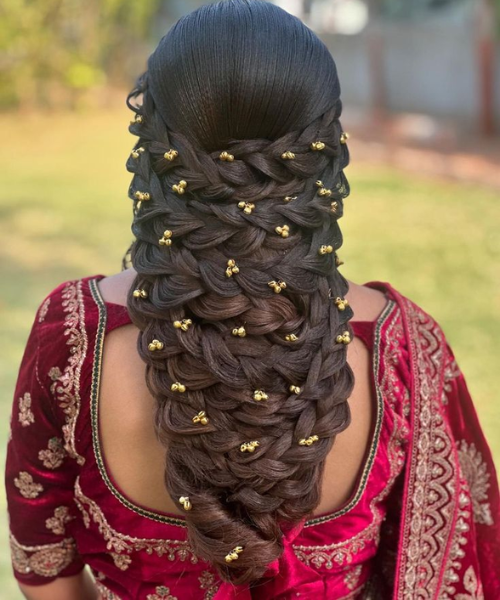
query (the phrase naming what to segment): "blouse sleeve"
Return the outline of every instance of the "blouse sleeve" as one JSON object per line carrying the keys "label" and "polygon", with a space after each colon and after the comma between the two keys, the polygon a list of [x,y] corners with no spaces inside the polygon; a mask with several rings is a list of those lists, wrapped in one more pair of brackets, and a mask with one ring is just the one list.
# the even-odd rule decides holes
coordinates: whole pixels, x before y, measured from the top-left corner
{"label": "blouse sleeve", "polygon": [[[15,388],[11,416],[11,424],[8,442],[5,478],[10,535],[11,557],[14,575],[18,581],[31,585],[41,585],[60,577],[74,575],[83,569],[84,564],[78,554],[74,540],[71,535],[71,522],[74,517],[73,487],[78,471],[78,464],[68,456],[64,446],[61,417],[55,404],[50,383],[42,383],[42,379],[51,381],[45,372],[41,377],[41,359],[57,361],[56,356],[45,357],[44,320],[54,293],[50,293],[39,307],[32,325],[22,359]],[[55,383],[60,370],[56,366],[53,376]]]}

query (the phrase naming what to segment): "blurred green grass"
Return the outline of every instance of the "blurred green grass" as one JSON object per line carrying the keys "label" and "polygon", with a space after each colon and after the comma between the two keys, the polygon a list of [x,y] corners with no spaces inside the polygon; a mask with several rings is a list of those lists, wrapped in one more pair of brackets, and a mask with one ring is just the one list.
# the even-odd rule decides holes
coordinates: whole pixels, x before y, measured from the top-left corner
{"label": "blurred green grass", "polygon": [[[129,116],[125,109],[82,114],[0,115],[0,124],[4,140],[0,148],[2,187],[0,206],[0,267],[3,284],[0,290],[0,333],[4,342],[0,348],[0,459],[4,465],[8,420],[17,370],[36,307],[50,290],[67,279],[98,273],[111,274],[120,270],[122,255],[130,243],[131,201],[126,197],[131,175],[123,167],[135,139],[127,131]],[[346,171],[352,189],[342,222],[345,242],[340,256],[346,261],[342,273],[359,284],[374,279],[388,281],[431,313],[443,327],[462,367],[496,460],[500,464],[498,393],[498,350],[495,341],[500,338],[500,205],[497,192],[481,187],[419,177],[391,169],[356,164],[355,152],[351,152],[352,164]],[[13,581],[7,549],[7,523],[3,485],[0,494],[0,600],[21,598]]]}

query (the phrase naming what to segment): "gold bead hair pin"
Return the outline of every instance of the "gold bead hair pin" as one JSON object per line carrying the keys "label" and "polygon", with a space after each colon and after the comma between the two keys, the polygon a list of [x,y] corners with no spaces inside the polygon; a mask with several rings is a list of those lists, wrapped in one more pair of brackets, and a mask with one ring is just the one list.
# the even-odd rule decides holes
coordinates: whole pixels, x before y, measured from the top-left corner
{"label": "gold bead hair pin", "polygon": [[297,341],[299,339],[297,335],[292,333],[293,334],[287,334],[285,337],[286,341],[293,342]]}
{"label": "gold bead hair pin", "polygon": [[138,298],[142,298],[144,299],[148,297],[148,295],[147,291],[143,289],[138,288],[133,291],[133,297]]}
{"label": "gold bead hair pin", "polygon": [[239,268],[236,264],[235,260],[230,258],[227,262],[227,267],[225,273],[227,278],[228,277],[232,277],[233,274],[238,273],[239,273]]}
{"label": "gold bead hair pin", "polygon": [[315,442],[319,441],[319,437],[317,435],[313,435],[306,439],[305,438],[300,440],[298,443],[299,445],[304,446],[310,446]]}
{"label": "gold bead hair pin", "polygon": [[338,202],[336,201],[332,201],[330,207],[330,211],[335,214],[337,214],[338,204]]}
{"label": "gold bead hair pin", "polygon": [[281,237],[286,238],[289,236],[289,226],[285,224],[286,225],[281,226],[277,226],[275,229],[275,232],[281,236]]}
{"label": "gold bead hair pin", "polygon": [[159,244],[163,246],[171,246],[172,242],[171,238],[173,234],[173,232],[172,231],[168,229],[164,231],[163,236],[163,237],[159,239]]}
{"label": "gold bead hair pin", "polygon": [[162,350],[164,347],[164,343],[156,339],[153,339],[148,345],[148,349],[153,352],[158,350]]}
{"label": "gold bead hair pin", "polygon": [[234,155],[231,154],[226,151],[222,151],[219,156],[220,160],[230,162],[234,161]]}
{"label": "gold bead hair pin", "polygon": [[240,449],[241,452],[248,452],[253,453],[258,446],[260,445],[258,441],[250,441],[252,442],[248,442],[241,444]]}
{"label": "gold bead hair pin", "polygon": [[297,196],[287,196],[284,198],[284,202],[288,202],[287,203],[293,200],[296,200],[297,198]]}
{"label": "gold bead hair pin", "polygon": [[134,118],[130,122],[131,125],[136,124],[140,124],[144,122],[143,116],[139,115],[140,114],[135,114]]}
{"label": "gold bead hair pin", "polygon": [[244,214],[251,214],[253,210],[254,208],[255,210],[255,204],[242,201],[241,201],[237,204],[238,208],[243,209]]}
{"label": "gold bead hair pin", "polygon": [[199,423],[203,425],[207,425],[209,423],[209,419],[206,415],[205,411],[201,411],[196,415],[192,418],[192,420],[193,424],[197,424]]}
{"label": "gold bead hair pin", "polygon": [[183,319],[181,320],[177,320],[173,322],[173,326],[177,329],[181,329],[183,331],[187,331],[192,324],[192,320],[190,319]]}
{"label": "gold bead hair pin", "polygon": [[180,195],[184,194],[187,186],[187,182],[185,180],[181,180],[177,183],[179,184],[175,184],[172,186],[172,190],[176,193]]}
{"label": "gold bead hair pin", "polygon": [[292,160],[295,158],[295,154],[293,152],[289,151],[284,151],[286,152],[282,153],[281,158],[285,160]]}
{"label": "gold bead hair pin", "polygon": [[337,306],[339,311],[344,311],[347,306],[349,306],[349,303],[347,299],[343,299],[339,297],[337,297],[334,302],[336,306]]}
{"label": "gold bead hair pin", "polygon": [[272,288],[273,288],[274,292],[277,293],[281,293],[282,289],[286,289],[287,285],[285,282],[280,280],[276,281],[272,281],[268,282],[268,286]]}
{"label": "gold bead hair pin", "polygon": [[245,326],[240,326],[240,327],[232,329],[232,334],[233,336],[244,337],[246,336],[246,331],[244,327]]}
{"label": "gold bead hair pin", "polygon": [[184,510],[188,511],[192,509],[192,505],[188,496],[181,496],[179,499],[179,503],[183,506]]}
{"label": "gold bead hair pin", "polygon": [[179,382],[174,382],[171,386],[171,391],[182,393],[184,393],[186,390],[186,386],[184,385]]}
{"label": "gold bead hair pin", "polygon": [[145,149],[142,147],[138,147],[131,152],[131,156],[135,159],[138,159],[140,155],[141,154],[145,152]]}
{"label": "gold bead hair pin", "polygon": [[350,138],[350,134],[346,132],[342,132],[340,138],[340,143],[342,144],[346,144],[348,139]]}
{"label": "gold bead hair pin", "polygon": [[243,547],[241,546],[236,546],[232,551],[225,556],[225,560],[228,564],[238,559],[239,555],[239,554],[243,552]]}
{"label": "gold bead hair pin", "polygon": [[253,396],[254,400],[259,401],[266,400],[268,399],[268,395],[262,390],[255,390],[253,394]]}
{"label": "gold bead hair pin", "polygon": [[326,147],[324,142],[318,141],[314,142],[312,142],[310,146],[312,150],[316,151],[320,151],[324,149]]}
{"label": "gold bead hair pin", "polygon": [[323,255],[329,254],[333,253],[333,249],[334,250],[332,245],[321,245],[318,251],[318,254]]}
{"label": "gold bead hair pin", "polygon": [[149,193],[147,192],[136,191],[134,194],[134,197],[138,200],[142,201],[146,201],[150,200],[151,197]]}
{"label": "gold bead hair pin", "polygon": [[337,267],[338,267],[344,264],[344,260],[343,262],[336,254],[335,259],[335,263]]}
{"label": "gold bead hair pin", "polygon": [[301,390],[302,389],[298,386],[294,385],[290,385],[289,387],[289,391],[297,395],[300,394]]}
{"label": "gold bead hair pin", "polygon": [[337,343],[341,343],[346,345],[350,343],[351,342],[351,338],[349,333],[350,332],[346,331],[342,334],[337,336],[336,341]]}
{"label": "gold bead hair pin", "polygon": [[325,188],[323,183],[321,180],[317,180],[315,184],[316,184],[316,186],[320,188],[318,192],[319,195],[323,197],[326,196],[328,197],[332,195],[332,191],[329,189]]}
{"label": "gold bead hair pin", "polygon": [[164,153],[164,158],[169,161],[173,161],[179,155],[178,151],[173,149],[168,149],[170,150]]}

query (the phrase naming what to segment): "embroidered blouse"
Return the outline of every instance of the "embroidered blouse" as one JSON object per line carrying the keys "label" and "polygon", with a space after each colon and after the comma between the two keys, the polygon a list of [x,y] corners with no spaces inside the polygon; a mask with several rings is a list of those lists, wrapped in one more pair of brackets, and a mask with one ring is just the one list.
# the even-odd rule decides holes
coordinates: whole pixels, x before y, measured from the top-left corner
{"label": "embroidered blouse", "polygon": [[[106,466],[98,430],[100,371],[106,333],[131,322],[126,307],[103,301],[97,283],[105,276],[100,274],[62,283],[48,294],[37,310],[20,368],[14,396],[7,454],[6,479],[12,563],[15,577],[26,584],[39,585],[77,573],[89,565],[103,600],[213,599],[330,598],[343,599],[374,598],[374,580],[381,598],[391,598],[394,586],[400,522],[391,516],[401,514],[409,447],[414,382],[410,339],[397,293],[390,285],[377,282],[367,284],[385,291],[388,301],[380,317],[374,322],[351,321],[355,335],[367,345],[372,359],[371,382],[376,400],[376,415],[368,451],[352,497],[339,510],[309,519],[285,534],[285,551],[255,589],[221,582],[211,565],[198,558],[188,544],[185,520],[180,516],[152,510],[134,503],[120,490]],[[478,487],[475,509],[482,524],[492,524],[495,517],[487,495],[486,465],[482,478],[475,474]],[[462,449],[474,474],[483,463],[482,455],[464,441]],[[459,375],[457,364],[449,361],[443,398],[455,391],[454,382]],[[388,557],[384,562],[386,577],[376,562],[382,546]],[[411,598],[395,593],[394,598]]]}

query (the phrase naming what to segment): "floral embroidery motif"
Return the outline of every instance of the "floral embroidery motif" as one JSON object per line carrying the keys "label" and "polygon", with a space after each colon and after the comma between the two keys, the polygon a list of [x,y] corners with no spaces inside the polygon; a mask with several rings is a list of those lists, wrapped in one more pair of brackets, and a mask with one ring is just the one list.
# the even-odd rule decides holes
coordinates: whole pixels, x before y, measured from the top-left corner
{"label": "floral embroidery motif", "polygon": [[57,384],[57,380],[61,377],[62,373],[61,369],[59,367],[55,366],[50,369],[48,373],[49,378],[55,383],[51,383],[51,390],[52,394],[55,394],[55,389]]}
{"label": "floral embroidery motif", "polygon": [[19,398],[19,416],[18,414],[19,421],[24,428],[35,422],[34,415],[31,409],[31,405],[32,401],[30,393],[26,392],[23,397]]}
{"label": "floral embroidery motif", "polygon": [[65,535],[65,525],[74,518],[69,513],[69,508],[65,506],[61,506],[56,508],[54,512],[54,516],[47,519],[45,523],[47,528],[57,535]]}
{"label": "floral embroidery motif", "polygon": [[115,593],[110,590],[100,581],[95,581],[95,585],[100,594],[100,599],[98,600],[121,600]]}
{"label": "floral embroidery motif", "polygon": [[49,306],[51,299],[50,297],[47,297],[42,304],[39,310],[38,317],[38,321],[39,323],[43,322],[47,314]]}
{"label": "floral embroidery motif", "polygon": [[479,582],[475,572],[472,566],[465,571],[463,583],[464,587],[468,594],[459,594],[456,596],[456,600],[484,600],[484,596],[481,583]]}
{"label": "floral embroidery motif", "polygon": [[205,591],[204,600],[212,600],[219,588],[220,584],[215,581],[215,575],[208,571],[203,571],[201,576],[198,578],[200,583],[200,588]]}
{"label": "floral embroidery motif", "polygon": [[42,461],[44,466],[49,469],[55,469],[61,466],[63,462],[65,456],[65,452],[62,440],[58,438],[54,437],[49,440],[47,449],[39,451],[38,458]]}
{"label": "floral embroidery motif", "polygon": [[65,539],[58,543],[36,546],[25,546],[20,544],[11,533],[10,536],[10,547],[13,567],[18,572],[24,574],[33,573],[40,576],[49,577],[53,577],[59,575],[77,556],[75,543],[73,539]]}
{"label": "floral embroidery motif", "polygon": [[359,582],[363,569],[363,565],[361,564],[351,569],[348,569],[344,577],[344,582],[347,588],[352,591],[356,588]]}
{"label": "floral embroidery motif", "polygon": [[170,588],[163,586],[158,586],[155,590],[155,594],[148,594],[146,598],[149,600],[178,600],[175,596],[170,595]]}
{"label": "floral embroidery motif", "polygon": [[129,555],[116,553],[111,553],[111,557],[113,558],[114,563],[119,569],[123,571],[127,570],[131,562],[131,559]]}
{"label": "floral embroidery motif", "polygon": [[88,343],[84,319],[84,306],[82,290],[82,279],[76,282],[72,281],[67,283],[62,291],[62,306],[66,316],[64,322],[64,335],[68,337],[67,343],[70,347],[70,355],[63,373],[56,377],[57,367],[51,368],[49,375],[54,382],[51,386],[51,390],[58,400],[59,404],[66,416],[66,424],[62,427],[66,452],[82,466],[85,462],[84,457],[80,456],[76,450],[75,443],[75,429],[81,403],[79,387],[81,370],[88,348]]}
{"label": "floral embroidery motif", "polygon": [[198,559],[186,541],[163,539],[151,539],[137,538],[118,532],[110,526],[103,512],[95,502],[84,495],[80,486],[79,477],[77,477],[75,484],[75,501],[82,514],[85,527],[89,528],[92,520],[97,525],[100,533],[107,543],[107,549],[116,553],[130,553],[144,550],[149,554],[155,553],[160,557],[166,555],[168,560],[173,561],[177,560],[184,561],[189,559],[192,564],[196,564]]}
{"label": "floral embroidery motif", "polygon": [[452,387],[450,384],[451,381],[461,375],[461,372],[457,364],[455,359],[450,355],[448,361],[445,365],[444,370],[444,379],[442,401],[444,405],[448,404],[448,394],[452,391]]}
{"label": "floral embroidery motif", "polygon": [[33,477],[28,473],[23,471],[19,473],[19,477],[14,478],[14,484],[19,490],[21,494],[24,498],[33,499],[39,496],[39,495],[43,490],[43,485],[33,482]]}
{"label": "floral embroidery motif", "polygon": [[468,484],[472,498],[474,522],[488,526],[494,524],[491,511],[490,505],[488,501],[488,490],[490,486],[489,480],[490,476],[487,469],[487,465],[482,456],[473,443],[469,445],[464,439],[458,445],[458,454],[462,470]]}

